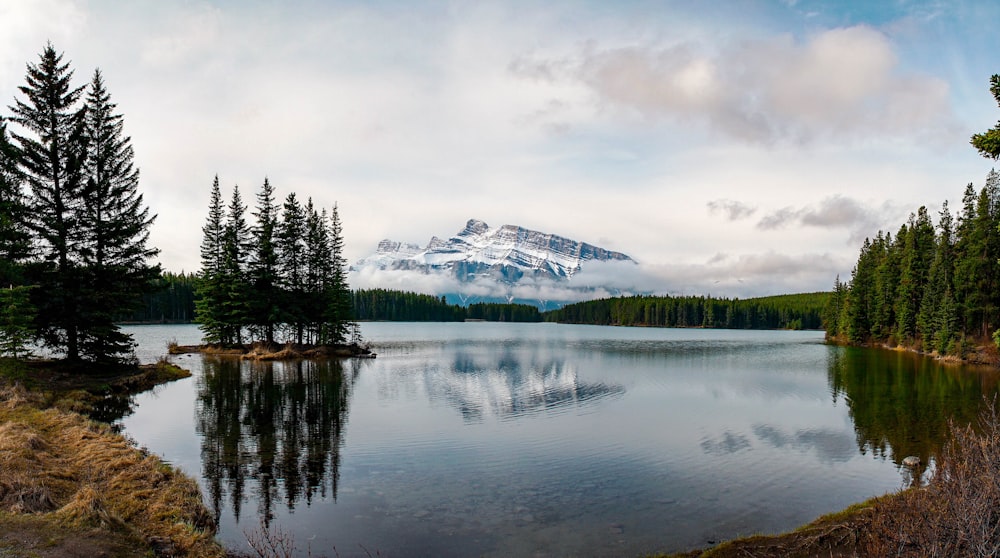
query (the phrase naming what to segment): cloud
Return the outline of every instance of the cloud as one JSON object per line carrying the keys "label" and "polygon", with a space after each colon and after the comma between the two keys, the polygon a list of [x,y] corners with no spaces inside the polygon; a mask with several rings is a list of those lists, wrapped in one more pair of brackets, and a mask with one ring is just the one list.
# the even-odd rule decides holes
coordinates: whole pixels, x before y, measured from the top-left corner
{"label": "cloud", "polygon": [[681,296],[751,297],[789,293],[828,290],[833,283],[833,279],[846,264],[827,254],[808,254],[794,255],[767,252],[734,256],[717,254],[704,263],[644,265],[625,262],[588,262],[570,280],[524,279],[513,285],[500,283],[489,277],[481,277],[469,282],[459,281],[455,276],[442,272],[427,273],[408,270],[381,270],[371,266],[351,270],[348,279],[352,287],[358,289],[381,288],[415,292],[437,296],[447,294],[458,295],[465,300],[498,299],[566,303],[605,298],[646,294]]}
{"label": "cloud", "polygon": [[874,138],[913,139],[953,138],[958,128],[950,105],[948,84],[939,78],[908,73],[901,69],[889,37],[870,27],[862,25],[822,31],[800,41],[789,34],[732,42],[715,47],[692,41],[666,46],[584,47],[574,63],[564,59],[536,60],[519,57],[509,64],[509,72],[524,78],[551,82],[566,79],[578,80],[591,90],[601,105],[632,110],[647,119],[666,119],[682,123],[695,122],[725,136],[752,143],[794,142],[806,143],[828,139],[862,141]]}
{"label": "cloud", "polygon": [[772,212],[761,218],[756,225],[758,229],[767,231],[780,229],[795,225],[832,229],[840,228],[850,230],[849,244],[857,244],[866,237],[872,236],[880,226],[898,217],[901,213],[901,208],[890,202],[885,202],[880,206],[873,208],[858,200],[840,195],[835,195],[824,199],[816,206],[808,206],[799,208],[785,207]]}
{"label": "cloud", "polygon": [[757,424],[752,429],[757,438],[776,448],[790,447],[802,451],[815,451],[819,457],[831,461],[847,461],[857,455],[857,447],[855,439],[845,432],[829,429],[805,429],[799,430],[792,434],[785,432],[771,425]]}
{"label": "cloud", "polygon": [[725,199],[720,199],[707,202],[707,206],[711,214],[723,213],[729,221],[734,221],[746,218],[752,215],[756,212],[757,208],[738,201]]}

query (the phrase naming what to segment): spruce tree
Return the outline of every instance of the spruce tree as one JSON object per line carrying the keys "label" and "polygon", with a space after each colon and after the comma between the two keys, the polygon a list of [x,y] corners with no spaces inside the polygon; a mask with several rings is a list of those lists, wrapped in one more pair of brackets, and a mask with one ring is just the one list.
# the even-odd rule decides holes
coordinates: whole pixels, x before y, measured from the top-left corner
{"label": "spruce tree", "polygon": [[[979,152],[984,157],[996,159],[1000,156],[1000,121],[997,125],[983,133],[979,134],[974,134],[971,138],[970,142]],[[1000,103],[1000,75],[994,74],[990,80],[990,91],[999,105]]]}
{"label": "spruce tree", "polygon": [[84,165],[86,155],[85,108],[77,104],[84,88],[71,86],[72,72],[50,43],[43,51],[37,64],[27,64],[26,85],[18,87],[26,100],[17,99],[12,107],[13,121],[27,131],[26,135],[12,134],[19,147],[20,170],[31,194],[28,225],[37,242],[38,257],[29,269],[30,281],[40,287],[34,290],[33,302],[38,310],[36,323],[39,335],[46,345],[58,350],[64,350],[69,361],[80,359],[81,309],[79,303],[81,292],[79,251],[81,240],[79,221],[85,184]]}
{"label": "spruce tree", "polygon": [[866,342],[870,339],[874,300],[874,274],[877,263],[874,256],[870,240],[866,238],[862,247],[857,264],[853,270],[851,284],[844,309],[847,328],[847,334],[850,341],[858,344]]}
{"label": "spruce tree", "polygon": [[918,318],[934,252],[934,228],[925,207],[920,207],[916,215],[911,214],[903,246],[902,263],[896,305],[896,314],[897,318],[896,333],[900,342],[909,342],[916,338]]}
{"label": "spruce tree", "polygon": [[343,255],[343,234],[338,207],[335,203],[331,212],[330,223],[330,249],[331,283],[328,289],[327,300],[327,319],[331,326],[330,339],[333,343],[342,343],[346,341],[352,330],[352,295],[347,281],[346,270],[346,261]]}
{"label": "spruce tree", "polygon": [[283,294],[283,316],[281,321],[291,328],[292,338],[298,343],[303,343],[306,304],[304,300],[305,296],[304,276],[305,260],[305,217],[303,210],[294,193],[289,193],[283,204],[281,218],[278,230],[278,252],[279,272]]}
{"label": "spruce tree", "polygon": [[243,204],[238,185],[233,188],[233,194],[227,210],[222,239],[222,258],[220,274],[222,303],[221,308],[221,316],[224,327],[223,344],[243,344],[243,329],[250,324],[249,290],[247,280],[247,259],[250,247],[250,232],[245,217],[246,206]]}
{"label": "spruce tree", "polygon": [[327,306],[324,301],[330,276],[330,252],[325,210],[321,213],[317,211],[310,197],[304,209],[306,219],[305,236],[305,271],[304,275],[306,308],[305,317],[310,329],[308,342],[312,343],[319,342],[324,335],[325,317]]}
{"label": "spruce tree", "polygon": [[976,326],[971,324],[976,318],[976,307],[981,300],[977,290],[977,282],[976,277],[979,271],[981,247],[976,245],[979,244],[975,228],[977,217],[977,198],[973,183],[968,183],[964,191],[962,201],[962,208],[959,214],[956,228],[954,253],[954,290],[953,294],[960,319],[960,327],[964,332]]}
{"label": "spruce tree", "polygon": [[32,321],[36,311],[30,301],[30,293],[31,287],[11,285],[7,287],[0,286],[0,356],[6,356],[16,358],[24,358],[30,356],[29,343],[33,336]]}
{"label": "spruce tree", "polygon": [[116,107],[105,88],[101,72],[96,70],[92,79],[86,101],[85,133],[88,140],[84,171],[86,179],[79,213],[81,278],[81,353],[95,361],[118,360],[132,352],[131,337],[122,333],[114,323],[116,317],[131,312],[141,300],[143,294],[151,291],[152,283],[159,275],[159,267],[148,265],[147,261],[157,255],[159,251],[148,245],[149,229],[156,217],[150,215],[138,190],[139,172],[133,165],[134,154],[130,137],[123,135],[123,116],[114,112]]}
{"label": "spruce tree", "polygon": [[274,204],[274,190],[266,177],[263,186],[257,197],[257,205],[255,213],[256,223],[252,230],[253,247],[249,273],[249,280],[253,295],[250,302],[251,320],[256,329],[260,331],[269,345],[275,342],[275,328],[282,318],[279,284],[279,266],[276,242],[277,228],[277,210]]}
{"label": "spruce tree", "polygon": [[0,117],[0,286],[18,284],[23,281],[21,267],[29,254],[30,239],[26,227],[26,200],[22,190],[22,179],[19,168],[19,150],[9,141],[5,122]]}
{"label": "spruce tree", "polygon": [[218,175],[215,175],[210,193],[209,210],[203,230],[203,239],[200,247],[201,263],[200,279],[198,287],[198,299],[196,303],[196,318],[203,333],[205,342],[210,343],[222,343],[225,334],[224,319],[221,313],[223,298],[222,268],[223,264],[223,238],[225,217]]}
{"label": "spruce tree", "polygon": [[880,340],[887,340],[894,331],[896,324],[895,304],[899,281],[902,246],[900,242],[905,233],[905,227],[894,240],[891,233],[883,234],[880,230],[872,246],[874,257],[877,262],[875,270],[873,312],[871,330],[874,338]]}
{"label": "spruce tree", "polygon": [[[946,298],[950,298],[954,261],[953,219],[946,200],[940,213],[933,261],[930,266],[928,282],[925,289],[918,317],[918,328],[923,345],[926,349],[942,351],[938,347],[947,344],[954,331],[947,328],[953,327],[953,318],[948,316],[948,312],[953,310],[953,302],[949,303]],[[949,304],[952,308],[945,308]]]}

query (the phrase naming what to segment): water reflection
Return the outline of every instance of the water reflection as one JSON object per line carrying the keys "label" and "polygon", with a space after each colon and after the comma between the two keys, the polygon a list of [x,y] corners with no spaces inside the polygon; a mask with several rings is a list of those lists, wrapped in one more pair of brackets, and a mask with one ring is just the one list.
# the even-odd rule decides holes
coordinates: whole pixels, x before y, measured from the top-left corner
{"label": "water reflection", "polygon": [[835,404],[841,397],[847,405],[855,427],[857,447],[864,453],[871,452],[877,456],[890,458],[898,467],[906,456],[915,455],[925,464],[938,454],[946,439],[949,418],[963,425],[975,421],[984,404],[984,396],[991,397],[997,393],[999,376],[995,371],[983,370],[970,371],[959,367],[942,365],[932,359],[902,352],[853,348],[836,348],[831,350],[828,365],[828,377]]}
{"label": "water reflection", "polygon": [[336,498],[339,476],[340,454],[352,386],[357,375],[357,361],[259,363],[204,357],[204,369],[197,386],[196,428],[200,435],[203,470],[210,503],[218,519],[227,497],[238,522],[244,500],[250,497],[258,504],[257,514],[266,522],[273,518],[272,511],[275,501],[283,501],[290,511],[303,499],[309,505],[315,496]]}
{"label": "water reflection", "polygon": [[537,355],[520,358],[513,350],[503,350],[494,358],[463,351],[456,352],[451,368],[434,367],[427,371],[425,380],[427,392],[432,399],[442,399],[458,410],[466,422],[479,422],[486,416],[495,416],[502,419],[509,419],[542,412],[560,412],[611,396],[620,396],[625,393],[625,386],[598,382],[594,383],[583,381],[573,363],[556,357],[541,358]]}

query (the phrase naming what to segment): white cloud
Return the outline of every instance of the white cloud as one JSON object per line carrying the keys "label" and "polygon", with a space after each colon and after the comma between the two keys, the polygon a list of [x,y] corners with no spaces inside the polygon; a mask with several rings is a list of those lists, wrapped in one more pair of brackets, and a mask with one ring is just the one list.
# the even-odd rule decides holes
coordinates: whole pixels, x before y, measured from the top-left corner
{"label": "white cloud", "polygon": [[738,201],[726,199],[718,199],[707,202],[707,206],[711,214],[723,213],[728,221],[737,221],[748,217],[752,215],[756,212],[757,208]]}
{"label": "white cloud", "polygon": [[861,201],[841,195],[834,195],[824,199],[815,205],[798,208],[784,207],[767,214],[758,221],[756,228],[767,231],[783,229],[793,225],[833,229],[845,229],[849,231],[848,243],[857,246],[864,238],[873,236],[875,232],[885,225],[899,220],[904,213],[901,207],[891,202],[885,202],[880,206],[874,207]]}
{"label": "white cloud", "polygon": [[697,41],[663,46],[585,47],[575,61],[518,58],[509,66],[512,72],[529,79],[551,81],[575,79],[586,85],[601,103],[634,111],[647,119],[702,124],[710,130],[741,141],[769,143],[778,141],[811,142],[831,139],[861,142],[881,138],[933,140],[955,139],[956,126],[950,105],[948,84],[936,78],[903,71],[887,35],[865,25],[821,31],[800,42],[789,34],[724,43],[711,47]]}

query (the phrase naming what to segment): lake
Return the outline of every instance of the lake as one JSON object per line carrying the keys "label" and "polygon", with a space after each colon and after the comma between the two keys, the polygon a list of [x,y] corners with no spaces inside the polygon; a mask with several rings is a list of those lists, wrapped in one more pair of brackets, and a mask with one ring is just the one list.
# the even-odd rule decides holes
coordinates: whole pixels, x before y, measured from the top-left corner
{"label": "lake", "polygon": [[[172,358],[195,375],[134,397],[132,414],[119,421],[127,435],[197,479],[220,524],[220,539],[233,547],[246,548],[244,533],[265,523],[293,536],[301,555],[352,556],[630,556],[688,549],[743,535],[786,531],[856,502],[900,488],[908,473],[898,464],[909,454],[928,462],[944,441],[949,417],[970,421],[997,386],[996,373],[948,367],[908,353],[827,346],[821,332],[624,328],[551,324],[461,323],[363,323],[362,331],[379,358],[330,362],[252,363],[195,355]],[[196,326],[131,326],[141,360],[152,361],[164,353],[167,341],[195,345],[201,336]]]}

